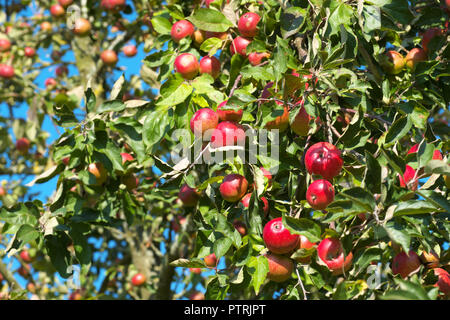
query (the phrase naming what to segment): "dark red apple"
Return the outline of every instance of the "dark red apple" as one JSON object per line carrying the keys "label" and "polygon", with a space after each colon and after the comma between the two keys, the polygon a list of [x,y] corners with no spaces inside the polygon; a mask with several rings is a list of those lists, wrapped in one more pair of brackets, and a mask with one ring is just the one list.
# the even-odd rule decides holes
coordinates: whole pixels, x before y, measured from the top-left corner
{"label": "dark red apple", "polygon": [[179,194],[178,192],[178,197],[182,202],[184,207],[191,207],[195,206],[200,198],[200,196],[196,189],[190,187],[186,184],[184,184],[180,189]]}
{"label": "dark red apple", "polygon": [[339,149],[333,145],[327,142],[320,142],[311,146],[307,151],[305,155],[305,165],[307,170],[310,174],[314,174],[319,175],[323,178],[331,181],[333,178],[339,174],[341,170],[343,165],[343,161],[341,157],[341,153]]}
{"label": "dark red apple", "polygon": [[102,0],[101,3],[101,7],[102,7],[106,10],[110,11],[114,11],[116,12],[122,10],[125,6],[125,4],[126,0]]}
{"label": "dark red apple", "polygon": [[427,51],[428,53],[428,45],[431,40],[435,37],[443,36],[444,34],[443,30],[439,28],[430,28],[423,33],[422,38],[422,46],[426,53]]}
{"label": "dark red apple", "polygon": [[15,145],[16,149],[21,153],[24,154],[28,153],[28,151],[31,145],[30,141],[26,138],[21,138],[17,140]]}
{"label": "dark red apple", "polygon": [[317,248],[318,257],[319,257],[321,261],[325,263],[329,269],[333,272],[333,275],[337,275],[342,274],[344,270],[347,271],[349,270],[352,264],[353,256],[352,252],[347,253],[347,256],[344,256],[344,252],[342,244],[339,239],[335,238],[324,238],[319,244]]}
{"label": "dark red apple", "polygon": [[306,194],[306,199],[312,208],[316,210],[324,210],[332,201],[333,203],[335,193],[333,187],[329,181],[324,179],[315,180],[312,184],[309,185]]}
{"label": "dark red apple", "polygon": [[238,29],[241,36],[251,38],[257,35],[258,31],[258,27],[257,26],[261,18],[258,14],[252,12],[248,12],[243,15],[240,18],[238,22]]}
{"label": "dark red apple", "polygon": [[194,55],[190,53],[182,53],[176,57],[174,64],[175,70],[182,75],[183,78],[186,79],[190,80],[197,76],[197,75],[199,71],[199,63]]}
{"label": "dark red apple", "polygon": [[59,77],[61,77],[68,74],[68,70],[67,66],[63,65],[56,67],[55,74]]}
{"label": "dark red apple", "polygon": [[233,225],[237,231],[242,235],[240,236],[245,236],[247,233],[247,229],[246,225],[242,222],[238,220],[235,220],[233,223]]}
{"label": "dark red apple", "polygon": [[240,200],[246,193],[248,188],[248,182],[244,176],[237,174],[228,174],[224,179],[219,188],[222,197],[225,201],[232,202],[236,202]]}
{"label": "dark red apple", "polygon": [[395,256],[392,262],[392,271],[394,275],[399,274],[403,279],[419,271],[421,266],[421,262],[418,255],[414,251],[410,250],[408,254],[402,251]]}
{"label": "dark red apple", "polygon": [[267,248],[272,252],[278,254],[286,254],[291,252],[298,247],[299,239],[299,235],[291,234],[289,230],[285,228],[282,222],[282,218],[281,217],[270,220],[264,227],[263,232],[263,239],[265,243]]}
{"label": "dark red apple", "polygon": [[29,252],[27,250],[23,250],[20,252],[20,256],[23,261],[27,263],[33,262],[32,261],[32,257],[31,259]]}

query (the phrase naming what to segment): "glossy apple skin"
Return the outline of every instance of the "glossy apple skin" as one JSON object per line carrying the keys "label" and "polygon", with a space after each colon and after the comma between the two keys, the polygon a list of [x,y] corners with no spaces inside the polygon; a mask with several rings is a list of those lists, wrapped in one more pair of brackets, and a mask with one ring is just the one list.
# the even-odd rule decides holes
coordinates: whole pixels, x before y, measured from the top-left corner
{"label": "glossy apple skin", "polygon": [[238,36],[232,42],[230,46],[230,51],[231,55],[233,55],[237,53],[245,57],[247,56],[246,51],[246,49],[248,45],[253,40],[244,37]]}
{"label": "glossy apple skin", "polygon": [[46,87],[53,86],[55,86],[57,83],[55,79],[53,78],[47,78],[44,83]]}
{"label": "glossy apple skin", "polygon": [[328,268],[332,271],[333,275],[338,275],[343,273],[343,269],[348,272],[352,264],[353,256],[352,252],[347,253],[346,257],[344,256],[344,252],[342,244],[340,240],[336,238],[325,238],[318,244],[317,251],[319,259],[326,264]]}
{"label": "glossy apple skin", "polygon": [[196,190],[196,189],[190,187],[186,184],[184,184],[180,189],[179,194],[178,192],[178,197],[182,202],[184,207],[194,207],[197,203],[200,197]]}
{"label": "glossy apple skin", "polygon": [[135,286],[139,286],[143,285],[146,281],[146,277],[141,273],[138,273],[134,275],[132,279],[132,285]]}
{"label": "glossy apple skin", "polygon": [[270,54],[266,52],[252,52],[248,55],[248,59],[250,63],[252,66],[256,66],[262,63],[262,60],[265,58],[269,58],[270,56]]}
{"label": "glossy apple skin", "polygon": [[105,64],[109,66],[112,66],[116,64],[118,60],[118,58],[116,52],[112,50],[106,50],[101,53],[100,57]]}
{"label": "glossy apple skin", "polygon": [[190,22],[186,20],[180,20],[173,24],[171,30],[171,36],[173,40],[174,41],[178,43],[180,40],[186,37],[192,36],[194,34],[195,28],[194,30],[194,25]]}
{"label": "glossy apple skin", "polygon": [[24,50],[24,52],[25,56],[30,57],[31,57],[35,56],[36,52],[34,48],[29,47],[25,47]]}
{"label": "glossy apple skin", "polygon": [[293,271],[294,267],[293,261],[288,257],[272,253],[269,253],[264,256],[268,259],[269,270],[267,276],[268,279],[275,282],[284,282],[290,278]]}
{"label": "glossy apple skin", "polygon": [[241,16],[238,22],[238,30],[241,35],[242,36],[251,38],[257,35],[258,31],[258,27],[257,26],[261,18],[258,14],[251,12],[247,12]]}
{"label": "glossy apple skin", "polygon": [[125,45],[122,50],[126,57],[132,57],[136,55],[137,53],[137,49],[135,45]]}
{"label": "glossy apple skin", "polygon": [[88,169],[89,172],[95,176],[96,180],[95,186],[96,185],[101,185],[106,181],[107,177],[107,172],[102,163],[98,162],[97,163],[93,163],[89,164]]}
{"label": "glossy apple skin", "polygon": [[45,21],[40,24],[40,26],[41,30],[45,32],[49,32],[53,30],[51,23],[47,21]]}
{"label": "glossy apple skin", "polygon": [[28,152],[28,148],[29,149],[31,145],[29,140],[26,138],[21,138],[17,140],[15,146],[18,151],[23,154]]}
{"label": "glossy apple skin", "polygon": [[220,61],[215,57],[205,56],[200,60],[199,65],[199,70],[201,74],[205,74],[203,73],[209,74],[215,79],[220,75],[221,67]]}
{"label": "glossy apple skin", "polygon": [[9,51],[11,47],[11,43],[8,39],[4,38],[0,38],[0,52],[5,52]]}
{"label": "glossy apple skin", "polygon": [[285,131],[289,126],[289,109],[285,105],[284,110],[282,115],[275,118],[275,120],[271,121],[270,121],[265,125],[265,129],[270,130],[278,129],[280,133]]}
{"label": "glossy apple skin", "polygon": [[300,240],[299,235],[291,234],[288,229],[285,228],[282,222],[282,218],[280,217],[271,220],[264,226],[263,233],[263,239],[267,248],[273,253],[280,254],[286,254],[291,252],[296,249]]}
{"label": "glossy apple skin", "polygon": [[13,78],[15,74],[15,71],[13,67],[9,65],[5,64],[0,64],[0,77],[7,79]]}
{"label": "glossy apple skin", "polygon": [[311,146],[307,151],[305,155],[305,165],[307,170],[310,174],[314,174],[319,175],[323,178],[331,181],[333,178],[339,174],[343,166],[343,161],[341,157],[341,151],[333,145],[327,142],[320,142]]}
{"label": "glossy apple skin", "polygon": [[334,199],[335,192],[333,187],[330,182],[324,179],[315,180],[312,184],[309,185],[306,194],[306,199],[312,208],[316,210],[324,210]]}
{"label": "glossy apple skin", "polygon": [[444,35],[444,31],[442,29],[438,28],[430,28],[423,33],[422,38],[422,47],[428,54],[428,45],[431,40],[435,37]]}
{"label": "glossy apple skin", "polygon": [[246,178],[241,175],[237,174],[228,174],[224,179],[219,188],[219,190],[223,199],[228,202],[236,202],[240,200],[246,193],[248,189],[248,182]]}
{"label": "glossy apple skin", "polygon": [[222,110],[222,108],[226,106],[227,102],[227,100],[226,100],[219,104],[216,111],[220,121],[228,121],[239,122],[242,118],[243,114],[243,110],[242,109],[236,110],[238,111],[232,110]]}
{"label": "glossy apple skin", "polygon": [[134,157],[128,153],[121,153],[122,160],[122,164],[124,164],[128,161],[130,162],[134,161]]}
{"label": "glossy apple skin", "polygon": [[214,148],[225,146],[240,145],[245,145],[245,132],[243,126],[234,122],[228,121],[220,122],[214,130],[211,137],[211,146]]}
{"label": "glossy apple skin", "polygon": [[181,74],[184,79],[190,80],[196,77],[199,71],[199,63],[194,55],[190,53],[183,53],[179,55],[178,55],[175,60],[174,65],[176,71]]}
{"label": "glossy apple skin", "polygon": [[385,53],[386,58],[387,58],[382,65],[383,68],[386,73],[394,75],[400,73],[403,69],[405,65],[405,60],[402,54],[396,51],[392,50],[389,51]]}
{"label": "glossy apple skin", "polygon": [[59,4],[55,4],[50,7],[50,12],[52,16],[56,17],[60,17],[64,16],[65,12],[65,11],[64,7]]}
{"label": "glossy apple skin", "polygon": [[[414,179],[415,174],[415,170],[411,167],[412,166],[406,165],[405,171],[403,175],[404,176],[399,176],[399,180],[400,184],[401,187],[406,188],[408,183],[413,179]],[[418,184],[418,180],[416,180],[412,185],[410,188],[412,191],[417,190]]]}
{"label": "glossy apple skin", "polygon": [[418,62],[422,61],[426,61],[428,57],[425,50],[421,48],[412,48],[408,53],[405,58],[407,68],[411,70],[415,70],[415,68]]}
{"label": "glossy apple skin", "polygon": [[450,277],[449,273],[445,270],[441,268],[435,268],[434,271],[435,275],[438,276],[438,280],[434,286],[440,288],[438,289],[446,295],[446,296],[450,296]]}
{"label": "glossy apple skin", "polygon": [[209,255],[205,257],[204,256],[204,261],[207,267],[211,268],[215,268],[217,265],[217,258],[215,254],[216,253],[213,253]]}
{"label": "glossy apple skin", "polygon": [[87,35],[90,31],[91,29],[91,25],[90,21],[84,18],[80,18],[75,21],[73,30],[75,34],[79,36],[83,36]]}
{"label": "glossy apple skin", "polygon": [[219,117],[217,113],[213,110],[209,108],[202,108],[195,112],[190,121],[190,128],[193,133],[197,136],[201,136],[206,132],[204,131],[215,129],[218,125],[219,121]]}
{"label": "glossy apple skin", "polygon": [[414,251],[410,250],[408,254],[401,252],[397,254],[394,258],[392,262],[392,271],[394,275],[399,274],[403,279],[419,271],[421,264],[419,257]]}
{"label": "glossy apple skin", "polygon": [[299,111],[290,125],[290,126],[293,132],[300,136],[307,136],[309,131],[310,125],[309,127],[310,117],[308,113],[307,113],[305,107],[301,106]]}
{"label": "glossy apple skin", "polygon": [[[306,236],[300,235],[299,234],[300,239],[299,244],[297,249],[310,249],[316,246],[318,244],[310,242]],[[311,256],[309,256],[307,257],[302,258],[300,257],[295,259],[296,261],[300,263],[307,264],[311,262]]]}
{"label": "glossy apple skin", "polygon": [[[247,193],[241,200],[240,202],[244,205],[244,207],[248,208],[252,193]],[[267,198],[263,197],[260,198],[263,203],[263,211],[266,216],[269,212],[269,207]]]}
{"label": "glossy apple skin", "polygon": [[272,176],[271,172],[263,167],[260,167],[260,169],[263,173],[264,177],[266,177],[268,179],[269,183],[270,186],[272,182]]}

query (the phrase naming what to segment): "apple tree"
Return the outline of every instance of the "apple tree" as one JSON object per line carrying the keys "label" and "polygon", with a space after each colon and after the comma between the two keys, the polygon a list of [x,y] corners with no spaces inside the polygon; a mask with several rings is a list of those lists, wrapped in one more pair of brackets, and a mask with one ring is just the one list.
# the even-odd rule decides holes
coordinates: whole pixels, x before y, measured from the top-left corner
{"label": "apple tree", "polygon": [[[60,0],[56,1],[8,1],[0,17],[0,99],[5,112],[1,119],[1,173],[7,177],[0,189],[2,257],[0,271],[3,299],[282,299],[416,299],[425,300],[448,299],[450,292],[449,154],[448,127],[450,81],[448,35],[449,1],[383,0],[360,1],[326,0],[198,0],[190,1]],[[48,186],[56,180],[56,188],[46,200],[34,191],[37,185]],[[128,59],[142,54],[138,71],[125,77]],[[49,145],[48,122],[59,134]],[[15,270],[5,259],[13,259],[21,265]],[[26,105],[26,119],[16,114]],[[71,284],[76,272],[80,286]]]}

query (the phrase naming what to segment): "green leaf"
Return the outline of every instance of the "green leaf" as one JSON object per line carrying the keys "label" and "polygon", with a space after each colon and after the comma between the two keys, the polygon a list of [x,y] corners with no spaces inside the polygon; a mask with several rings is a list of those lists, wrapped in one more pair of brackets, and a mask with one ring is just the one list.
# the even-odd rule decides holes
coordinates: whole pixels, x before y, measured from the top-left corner
{"label": "green leaf", "polygon": [[393,221],[388,221],[384,227],[383,227],[390,239],[395,242],[401,245],[403,249],[405,252],[409,252],[410,248],[411,237],[405,228]]}
{"label": "green leaf", "polygon": [[198,29],[206,31],[215,32],[223,32],[227,31],[231,27],[234,25],[219,11],[211,9],[204,8],[200,8],[193,12],[195,13],[186,19],[193,23]]}
{"label": "green leaf", "polygon": [[269,271],[268,261],[265,256],[260,256],[256,257],[252,257],[247,264],[247,270],[251,277],[251,284],[255,290],[255,294],[258,295],[261,286],[264,282]]}
{"label": "green leaf", "polygon": [[292,217],[287,216],[283,214],[283,224],[291,233],[296,234],[302,235],[308,238],[309,242],[316,242],[321,241],[321,230],[320,226],[310,219],[305,218],[301,218],[297,219]]}
{"label": "green leaf", "polygon": [[76,256],[81,265],[87,265],[91,263],[92,257],[92,250],[88,241],[88,237],[90,233],[90,228],[88,224],[82,223],[72,223],[71,228],[69,232],[70,237],[72,238]]}
{"label": "green leaf", "polygon": [[412,126],[412,122],[408,116],[404,116],[394,121],[394,122],[390,128],[385,138],[384,145],[386,147],[388,147],[394,144],[402,138],[408,133]]}
{"label": "green leaf", "polygon": [[186,83],[182,83],[182,84],[178,86],[175,90],[168,95],[163,97],[164,98],[160,100],[155,104],[158,106],[174,106],[179,104],[185,101],[191,94],[193,90],[192,86]]}
{"label": "green leaf", "polygon": [[282,13],[280,18],[281,24],[281,32],[284,39],[286,39],[298,32],[304,23],[307,13],[305,9],[298,7],[289,7]]}
{"label": "green leaf", "polygon": [[29,243],[33,241],[38,238],[40,234],[36,229],[36,228],[28,224],[23,224],[18,230],[16,235],[16,239],[24,242],[25,243]]}
{"label": "green leaf", "polygon": [[206,52],[211,56],[213,56],[217,51],[217,50],[221,48],[222,44],[222,40],[218,38],[214,37],[212,37],[207,39],[201,44],[200,49],[200,50]]}
{"label": "green leaf", "polygon": [[167,19],[161,16],[157,16],[151,19],[151,23],[156,32],[157,32],[160,34],[169,34],[171,33],[172,23]]}
{"label": "green leaf", "polygon": [[153,111],[148,114],[144,121],[143,128],[143,139],[148,151],[150,149],[155,145],[161,140],[169,129],[171,124],[171,112],[164,108],[160,108]]}
{"label": "green leaf", "polygon": [[119,100],[113,100],[111,101],[107,101],[100,105],[97,110],[98,113],[111,112],[118,112],[124,110],[126,106],[123,101]]}
{"label": "green leaf", "polygon": [[61,276],[64,278],[68,278],[73,272],[69,272],[69,268],[72,264],[71,259],[71,255],[67,249],[68,241],[66,236],[59,233],[56,235],[49,235],[45,237],[45,243],[47,250],[47,252],[53,265]]}
{"label": "green leaf", "polygon": [[175,267],[194,268],[205,268],[207,267],[203,259],[194,258],[192,259],[187,259],[181,258],[170,262],[171,267],[172,266]]}
{"label": "green leaf", "polygon": [[433,173],[446,175],[450,175],[450,165],[445,162],[446,161],[440,160],[430,160],[426,165],[424,169],[425,173],[429,174]]}
{"label": "green leaf", "polygon": [[419,200],[409,200],[407,201],[399,202],[397,206],[394,211],[394,216],[409,215],[411,215],[429,213],[440,211],[440,209],[434,205],[434,204],[427,201]]}
{"label": "green leaf", "polygon": [[374,210],[375,204],[374,196],[367,191],[359,187],[355,187],[353,188],[340,191],[340,195],[350,200],[367,209],[367,211],[371,212]]}
{"label": "green leaf", "polygon": [[417,193],[426,199],[431,203],[436,206],[440,208],[441,208],[447,212],[450,212],[450,204],[448,200],[443,196],[439,193],[432,190],[423,190],[421,189],[415,192]]}
{"label": "green leaf", "polygon": [[205,298],[207,300],[224,300],[226,297],[227,292],[229,288],[229,285],[223,286],[221,286],[219,278],[219,276],[215,276],[210,280],[209,281],[206,287]]}

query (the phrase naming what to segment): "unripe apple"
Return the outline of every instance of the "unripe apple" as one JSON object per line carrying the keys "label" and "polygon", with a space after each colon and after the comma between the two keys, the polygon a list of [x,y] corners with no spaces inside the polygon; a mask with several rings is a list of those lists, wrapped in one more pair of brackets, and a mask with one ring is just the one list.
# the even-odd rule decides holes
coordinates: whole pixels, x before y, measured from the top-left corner
{"label": "unripe apple", "polygon": [[178,197],[182,202],[184,207],[194,207],[197,203],[200,197],[199,193],[195,189],[190,187],[186,184],[184,184],[180,189],[179,194],[178,192]]}
{"label": "unripe apple", "polygon": [[84,18],[80,18],[75,21],[74,26],[73,32],[77,35],[79,36],[83,36],[87,35],[90,31],[91,29],[91,25],[90,21]]}
{"label": "unripe apple", "polygon": [[103,163],[99,162],[95,163],[93,163],[89,164],[88,168],[88,172],[89,172],[94,175],[96,179],[96,183],[93,185],[102,185],[107,179],[107,172],[105,168],[104,167]]}
{"label": "unripe apple", "polygon": [[291,252],[297,248],[300,239],[299,235],[291,234],[289,230],[285,228],[282,222],[282,218],[280,217],[271,220],[264,226],[263,233],[263,239],[266,246],[272,253],[281,254],[286,254]]}
{"label": "unripe apple", "polygon": [[67,7],[73,3],[73,0],[58,0],[58,2],[61,6],[66,7]]}
{"label": "unripe apple", "polygon": [[14,77],[15,73],[15,72],[14,68],[10,65],[4,64],[0,64],[0,77],[7,79]]}
{"label": "unripe apple", "polygon": [[342,244],[340,240],[336,238],[325,238],[318,244],[317,251],[319,259],[326,264],[328,268],[332,271],[333,275],[339,275],[343,273],[343,271],[347,271],[351,268],[353,257],[352,252],[347,253],[347,256],[344,256],[344,252]]}
{"label": "unripe apple", "polygon": [[277,282],[284,282],[290,278],[294,268],[294,264],[292,260],[286,256],[278,255],[273,253],[269,253],[265,255],[268,261],[269,270],[267,274],[267,278],[272,281]]}
{"label": "unripe apple", "polygon": [[137,53],[137,49],[135,45],[127,45],[123,47],[122,50],[126,57],[132,57],[136,55]]}
{"label": "unripe apple", "polygon": [[220,61],[215,57],[205,56],[200,61],[199,66],[199,70],[201,74],[205,73],[209,74],[215,79],[220,75],[221,67]]}
{"label": "unripe apple", "polygon": [[[245,208],[248,208],[252,193],[248,193],[241,199],[240,203],[241,202]],[[263,203],[263,211],[265,215],[267,215],[269,211],[269,206],[267,198],[263,197],[260,198],[260,199]]]}
{"label": "unripe apple", "polygon": [[227,99],[219,104],[216,111],[220,121],[230,121],[239,122],[242,118],[243,114],[243,110],[241,109],[237,110],[222,110],[222,108],[226,106],[227,102]]}
{"label": "unripe apple", "polygon": [[244,176],[237,174],[228,174],[224,179],[219,188],[219,190],[223,199],[228,202],[236,202],[240,200],[246,193],[248,188],[248,182]]}
{"label": "unripe apple", "polygon": [[250,63],[252,66],[256,66],[262,63],[262,61],[264,58],[268,58],[270,57],[270,53],[264,52],[252,52],[248,55],[248,59]]}
{"label": "unripe apple", "polygon": [[126,0],[102,0],[101,3],[101,8],[102,6],[105,10],[112,11],[118,11],[122,10],[125,6],[125,4]]}
{"label": "unripe apple", "polygon": [[422,38],[422,46],[426,53],[427,52],[428,54],[428,45],[429,43],[434,37],[443,36],[444,34],[443,30],[439,28],[430,28],[423,33]]}
{"label": "unripe apple", "polygon": [[26,138],[21,138],[17,140],[15,146],[18,151],[22,154],[24,154],[28,153],[28,151],[31,145],[29,140]]}
{"label": "unripe apple", "polygon": [[205,265],[210,268],[215,268],[217,265],[217,258],[215,254],[216,253],[213,253],[205,257],[204,258]]}
{"label": "unripe apple", "polygon": [[440,288],[438,289],[446,295],[446,296],[450,296],[450,277],[449,273],[445,270],[441,268],[435,268],[434,271],[435,275],[438,276],[438,280],[434,286]]}
{"label": "unripe apple", "polygon": [[341,157],[341,153],[339,149],[335,146],[330,143],[326,142],[319,142],[309,147],[305,155],[305,164],[307,171],[311,174],[321,175],[323,179],[331,180],[340,173],[343,165],[343,161]]}
{"label": "unripe apple", "polygon": [[25,56],[30,57],[31,57],[35,56],[36,52],[34,48],[29,47],[25,47],[24,50],[24,52]]}
{"label": "unripe apple", "polygon": [[209,108],[202,108],[195,112],[190,121],[190,128],[193,133],[197,136],[202,136],[208,130],[215,129],[219,122],[219,118],[217,113],[213,110]]}
{"label": "unripe apple", "polygon": [[104,50],[100,55],[100,57],[103,62],[104,63],[109,66],[112,66],[116,64],[118,60],[118,57],[115,51],[113,50]]}
{"label": "unripe apple", "polygon": [[205,297],[203,293],[199,292],[196,292],[192,293],[189,297],[190,300],[205,300]]}
{"label": "unripe apple", "polygon": [[386,52],[385,55],[380,63],[386,73],[395,75],[396,74],[400,73],[403,69],[405,65],[405,60],[402,54],[396,51],[392,50]]}
{"label": "unripe apple", "polygon": [[404,252],[398,253],[394,258],[392,264],[392,271],[394,275],[399,274],[403,279],[419,271],[421,264],[420,260],[418,256],[414,251],[410,250],[408,254]]}
{"label": "unripe apple", "polygon": [[246,57],[246,49],[248,45],[253,40],[238,36],[232,42],[230,46],[230,51],[231,55],[234,55],[236,53],[240,54],[242,56]]}
{"label": "unripe apple", "polygon": [[136,189],[137,188],[139,184],[139,180],[135,174],[131,173],[128,173],[122,177],[121,181],[126,187],[128,191],[132,191]]}
{"label": "unripe apple", "polygon": [[303,106],[301,106],[299,111],[290,125],[292,131],[298,135],[303,136],[307,136],[310,126],[309,128],[310,117],[306,110]]}
{"label": "unripe apple", "polygon": [[186,79],[190,80],[197,76],[197,75],[199,71],[199,64],[196,57],[193,54],[189,53],[182,53],[176,57],[174,64],[175,70],[182,75],[183,78]]}
{"label": "unripe apple", "polygon": [[131,282],[132,282],[132,285],[138,287],[143,285],[146,281],[146,277],[142,273],[138,273],[134,275]]}
{"label": "unripe apple", "polygon": [[228,121],[220,122],[214,130],[211,137],[211,146],[214,148],[225,146],[240,145],[245,145],[245,132],[243,126],[234,122]]}
{"label": "unripe apple", "polygon": [[243,15],[240,18],[238,22],[238,29],[241,36],[251,38],[257,35],[258,31],[258,29],[257,25],[259,22],[261,18],[258,14],[252,12],[248,12]]}
{"label": "unripe apple", "polygon": [[440,263],[439,257],[436,252],[435,253],[432,249],[430,252],[423,251],[423,252],[420,256],[420,258],[421,262],[427,266],[429,268],[435,268],[439,266],[439,261]]}
{"label": "unripe apple", "polygon": [[51,15],[57,18],[61,17],[65,15],[65,11],[64,7],[59,4],[55,4],[50,7],[50,11]]}
{"label": "unripe apple", "polygon": [[[414,179],[416,171],[411,167],[412,166],[406,165],[406,168],[404,173],[403,176],[399,176],[400,187],[406,188],[408,183],[412,180]],[[410,188],[410,190],[414,191],[417,190],[418,184],[418,180],[416,179]]]}
{"label": "unripe apple", "polygon": [[427,60],[427,55],[425,50],[421,48],[414,48],[410,50],[406,56],[405,60],[406,62],[406,66],[411,70],[415,70],[415,68],[418,62]]}
{"label": "unripe apple", "polygon": [[5,38],[0,38],[0,52],[4,52],[9,51],[11,47],[11,43],[10,40],[9,40]]}
{"label": "unripe apple", "polygon": [[51,23],[47,21],[45,21],[40,24],[41,31],[42,30],[44,32],[51,32],[53,28],[52,27]]}
{"label": "unripe apple", "polygon": [[23,261],[27,263],[33,262],[32,261],[32,257],[31,259],[29,252],[27,250],[23,250],[20,252],[20,256]]}
{"label": "unripe apple", "polygon": [[[299,234],[300,240],[297,249],[310,249],[316,246],[316,243],[314,243],[310,242],[306,236],[300,235]],[[303,264],[307,264],[311,262],[311,256],[307,256],[309,257],[299,257],[295,259],[298,262]]]}
{"label": "unripe apple", "polygon": [[275,118],[275,120],[270,121],[266,123],[265,128],[265,129],[270,130],[278,129],[280,133],[285,131],[288,128],[289,124],[289,109],[285,105],[284,109],[283,114]]}
{"label": "unripe apple", "polygon": [[312,184],[309,185],[306,194],[306,199],[312,208],[316,210],[322,210],[326,209],[329,204],[333,202],[335,193],[333,187],[329,181],[324,179],[315,180]]}
{"label": "unripe apple", "polygon": [[195,28],[194,30],[194,25],[190,22],[186,20],[180,20],[173,24],[171,30],[171,36],[173,40],[174,41],[178,43],[180,40],[186,37],[192,36],[194,34]]}
{"label": "unripe apple", "polygon": [[237,231],[242,235],[240,236],[245,236],[247,233],[247,229],[246,225],[242,222],[238,220],[235,220],[233,223],[233,225]]}

